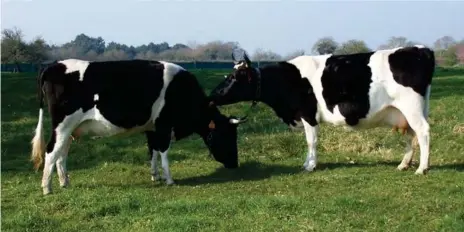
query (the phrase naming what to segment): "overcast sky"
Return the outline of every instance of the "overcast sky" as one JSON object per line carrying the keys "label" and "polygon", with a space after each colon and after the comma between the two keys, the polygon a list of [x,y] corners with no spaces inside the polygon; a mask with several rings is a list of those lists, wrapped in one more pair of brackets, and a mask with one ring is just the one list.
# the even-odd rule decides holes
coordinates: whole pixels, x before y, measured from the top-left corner
{"label": "overcast sky", "polygon": [[151,42],[158,43],[165,41],[172,45],[177,42],[186,44],[190,41],[204,43],[213,40],[236,41],[251,53],[258,48],[269,49],[284,55],[298,49],[303,49],[308,52],[317,39],[324,36],[333,36],[338,42],[350,39],[362,39],[372,48],[376,48],[391,36],[404,36],[412,40],[431,45],[439,37],[449,35],[457,39],[464,39],[464,2],[426,1],[356,1],[278,1],[274,0],[262,1],[208,1],[204,0],[190,1],[120,0],[2,0],[1,29],[15,26],[23,30],[27,41],[40,34],[47,42],[58,44],[70,41],[79,33],[84,33],[90,36],[102,36],[106,42],[114,41],[132,45],[139,45]]}

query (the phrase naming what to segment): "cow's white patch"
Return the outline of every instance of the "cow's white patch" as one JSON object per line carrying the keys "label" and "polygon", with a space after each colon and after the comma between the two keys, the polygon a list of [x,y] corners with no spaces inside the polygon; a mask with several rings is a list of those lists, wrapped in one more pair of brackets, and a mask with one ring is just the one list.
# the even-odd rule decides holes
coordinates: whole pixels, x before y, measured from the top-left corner
{"label": "cow's white patch", "polygon": [[425,46],[423,45],[418,44],[413,46],[416,46],[414,47],[421,48],[425,48]]}
{"label": "cow's white patch", "polygon": [[98,101],[99,100],[99,96],[100,95],[96,94],[94,96],[94,101]]}
{"label": "cow's white patch", "polygon": [[163,87],[161,90],[158,98],[154,103],[152,107],[152,121],[154,124],[164,106],[165,102],[165,94],[168,86],[173,79],[176,74],[181,71],[185,71],[185,69],[180,66],[179,65],[163,61],[158,61],[164,65],[163,76]]}
{"label": "cow's white patch", "polygon": [[169,167],[168,155],[168,151],[169,149],[165,150],[167,151],[161,152],[160,151],[161,155],[161,164],[163,169],[163,173],[166,180],[166,184],[169,185],[175,184],[174,183],[174,182],[171,175]]}
{"label": "cow's white patch", "polygon": [[57,63],[59,63],[63,64],[66,66],[66,70],[65,72],[66,74],[78,71],[79,73],[79,81],[83,81],[85,71],[90,63],[91,62],[83,60],[75,59],[65,59],[67,60],[62,60]]}

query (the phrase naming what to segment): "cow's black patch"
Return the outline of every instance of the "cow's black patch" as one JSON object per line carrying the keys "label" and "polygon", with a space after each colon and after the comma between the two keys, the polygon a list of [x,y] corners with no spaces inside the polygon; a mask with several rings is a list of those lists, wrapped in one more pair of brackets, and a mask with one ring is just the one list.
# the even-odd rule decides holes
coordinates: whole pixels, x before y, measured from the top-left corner
{"label": "cow's black patch", "polygon": [[261,89],[262,95],[259,100],[270,106],[276,114],[285,124],[296,126],[295,121],[300,121],[302,117],[312,125],[316,125],[317,123],[315,117],[317,109],[317,102],[311,85],[308,80],[301,77],[300,70],[293,64],[286,62],[279,62],[279,63],[266,66],[261,69],[262,91]]}
{"label": "cow's black patch", "polygon": [[425,97],[427,86],[431,84],[432,79],[435,67],[435,59],[433,51],[428,48],[407,47],[405,48],[399,49],[390,55],[388,59],[390,65],[390,69],[396,82],[404,86],[413,88],[412,89],[416,92]]}
{"label": "cow's black patch", "polygon": [[372,73],[368,64],[373,52],[363,53],[344,55],[336,55],[332,56],[327,59],[321,79],[323,89],[322,94],[329,110],[333,112],[335,106],[338,105],[339,111],[345,118],[346,124],[353,126],[358,124],[359,120],[367,115],[370,106],[369,101],[369,92]]}
{"label": "cow's black patch", "polygon": [[301,104],[302,118],[312,126],[316,126],[318,123],[316,119],[317,109],[317,100],[314,93],[312,86],[307,78],[303,78],[301,81],[301,87],[303,88],[301,98]]}
{"label": "cow's black patch", "polygon": [[99,98],[96,102],[96,106],[104,117],[115,125],[124,128],[131,128],[144,125],[150,118],[152,111],[152,106],[159,96],[163,85],[163,75],[164,65],[158,62],[150,62],[151,65],[147,65],[147,61],[118,61],[117,65],[111,62],[105,62],[91,63],[86,70],[82,84],[82,88],[85,92],[80,101],[81,105],[85,105],[86,110],[94,106],[94,95],[98,94]]}
{"label": "cow's black patch", "polygon": [[[299,121],[303,118],[312,125],[317,125],[316,117],[317,107],[317,101],[311,85],[307,79],[302,77],[298,68],[293,64],[286,62],[279,62],[263,66],[259,70],[259,74],[253,68],[241,69],[235,71],[227,77],[224,81],[214,88],[209,97],[216,105],[227,105],[242,101],[248,101],[257,100],[264,103],[273,109],[275,113],[282,121],[288,125],[296,126],[295,121]],[[228,89],[226,93],[221,93],[224,89]],[[230,85],[233,78],[234,84]],[[260,88],[258,92],[256,88]],[[259,78],[259,85],[257,80]]]}

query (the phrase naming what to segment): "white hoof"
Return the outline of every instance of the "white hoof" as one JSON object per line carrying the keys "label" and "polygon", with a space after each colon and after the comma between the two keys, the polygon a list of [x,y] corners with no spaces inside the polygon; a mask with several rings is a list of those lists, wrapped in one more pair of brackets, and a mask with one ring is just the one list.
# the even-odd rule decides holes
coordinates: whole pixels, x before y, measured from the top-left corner
{"label": "white hoof", "polygon": [[409,165],[401,163],[401,165],[400,163],[397,167],[398,170],[403,171],[408,169],[409,167]]}
{"label": "white hoof", "polygon": [[424,168],[418,168],[415,173],[417,175],[425,175],[427,173],[428,169]]}
{"label": "white hoof", "polygon": [[174,185],[175,183],[172,179],[168,179],[167,181],[166,179],[166,184],[169,185]]}
{"label": "white hoof", "polygon": [[158,181],[162,180],[161,179],[161,176],[159,175],[153,175],[152,174],[151,179],[153,182]]}
{"label": "white hoof", "polygon": [[313,161],[311,161],[307,163],[305,167],[305,170],[308,172],[312,172],[314,171],[316,167],[316,163]]}
{"label": "white hoof", "polygon": [[43,195],[48,195],[52,193],[52,191],[51,187],[43,187]]}
{"label": "white hoof", "polygon": [[60,187],[62,188],[66,188],[68,187],[70,182],[69,180],[69,176],[67,174],[66,177],[63,179],[58,180],[60,181]]}

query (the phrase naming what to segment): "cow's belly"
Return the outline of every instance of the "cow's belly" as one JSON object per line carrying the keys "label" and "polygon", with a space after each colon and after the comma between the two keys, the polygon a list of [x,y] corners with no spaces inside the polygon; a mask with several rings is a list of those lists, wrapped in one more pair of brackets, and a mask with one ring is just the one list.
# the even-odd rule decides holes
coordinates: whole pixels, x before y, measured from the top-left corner
{"label": "cow's belly", "polygon": [[349,130],[356,129],[367,129],[377,127],[392,126],[401,130],[405,130],[408,129],[409,125],[405,117],[402,112],[395,107],[391,105],[385,105],[380,109],[371,113],[365,118],[360,119],[358,125],[351,126],[347,124],[344,116],[339,112],[338,107],[334,107],[334,114],[329,111],[325,112],[324,121],[333,125],[342,126]]}
{"label": "cow's belly", "polygon": [[130,128],[126,128],[116,125],[105,117],[96,106],[90,110],[86,112],[81,122],[78,126],[73,132],[73,136],[78,137],[85,134],[89,134],[94,135],[106,137],[117,135],[128,135],[136,133],[140,133],[144,131],[150,130],[154,130],[154,125],[152,121],[152,116],[148,117],[148,120],[144,124],[135,126]]}

